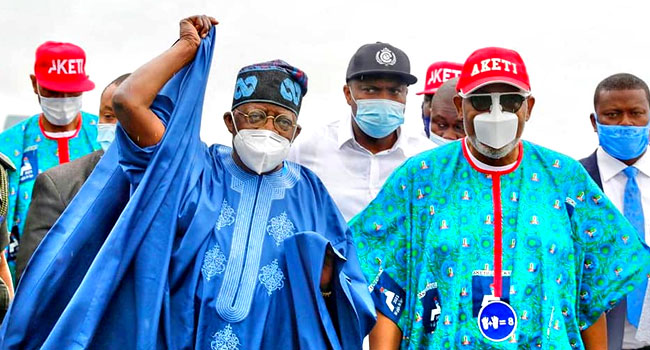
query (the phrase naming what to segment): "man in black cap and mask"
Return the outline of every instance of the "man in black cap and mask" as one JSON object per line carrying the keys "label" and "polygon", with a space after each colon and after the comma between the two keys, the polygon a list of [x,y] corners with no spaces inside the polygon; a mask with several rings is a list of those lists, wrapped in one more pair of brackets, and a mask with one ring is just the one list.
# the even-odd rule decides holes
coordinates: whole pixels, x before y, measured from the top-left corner
{"label": "man in black cap and mask", "polygon": [[408,56],[400,49],[386,43],[378,42],[361,46],[350,60],[343,89],[346,100],[352,113],[324,127],[295,144],[291,151],[289,158],[315,172],[323,181],[347,221],[364,208],[377,194],[392,171],[408,158],[425,150],[433,148],[434,144],[421,135],[411,132],[403,127],[405,106],[409,85],[416,83],[417,78],[410,73],[410,64]]}

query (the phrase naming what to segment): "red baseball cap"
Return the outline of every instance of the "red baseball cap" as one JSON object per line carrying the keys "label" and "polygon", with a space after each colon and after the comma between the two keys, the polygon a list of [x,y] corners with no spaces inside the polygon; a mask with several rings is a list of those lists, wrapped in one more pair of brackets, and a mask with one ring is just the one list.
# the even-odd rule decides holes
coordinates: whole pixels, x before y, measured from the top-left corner
{"label": "red baseball cap", "polygon": [[65,43],[48,41],[38,47],[36,51],[36,57],[34,69],[35,75],[39,85],[53,91],[64,92],[79,92],[88,91],[94,89],[95,85],[88,77],[85,73],[86,54],[79,46],[69,43]]}
{"label": "red baseball cap", "polygon": [[448,80],[461,75],[463,64],[445,61],[443,61],[432,63],[427,70],[424,90],[416,93],[416,95],[429,94],[435,94],[442,84]]}
{"label": "red baseball cap", "polygon": [[516,87],[526,92],[530,92],[529,78],[523,61],[519,54],[515,51],[507,49],[495,47],[489,47],[477,50],[471,54],[464,64],[456,89],[461,95],[466,95],[479,88],[486,85],[496,83],[505,83]]}

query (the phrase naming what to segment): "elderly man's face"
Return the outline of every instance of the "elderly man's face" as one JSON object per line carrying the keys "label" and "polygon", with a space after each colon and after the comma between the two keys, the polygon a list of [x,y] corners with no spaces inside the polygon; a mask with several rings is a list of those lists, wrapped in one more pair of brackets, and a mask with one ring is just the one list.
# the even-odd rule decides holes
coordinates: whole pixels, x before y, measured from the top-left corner
{"label": "elderly man's face", "polygon": [[[240,105],[231,112],[224,113],[224,121],[228,129],[233,136],[237,134],[237,130],[250,129],[264,129],[272,131],[286,138],[291,141],[300,134],[301,128],[297,123],[297,117],[292,111],[274,104],[268,103],[257,103],[251,102]],[[233,123],[233,119],[236,124],[236,129]]]}
{"label": "elderly man's face", "polygon": [[[476,133],[474,125],[474,120],[477,115],[487,112],[476,110],[468,98],[462,98],[457,95],[454,99],[454,103],[459,114],[463,116],[464,122],[465,132],[468,138],[476,139]],[[535,99],[530,96],[524,100],[519,109],[515,113],[518,119],[518,125],[515,140],[509,144],[497,150],[476,140],[485,151],[494,154],[499,154],[499,150],[510,146],[514,143],[518,142],[523,132],[525,123],[529,120]],[[500,83],[486,85],[468,95],[476,94],[514,92],[519,92],[520,90],[512,85]]]}

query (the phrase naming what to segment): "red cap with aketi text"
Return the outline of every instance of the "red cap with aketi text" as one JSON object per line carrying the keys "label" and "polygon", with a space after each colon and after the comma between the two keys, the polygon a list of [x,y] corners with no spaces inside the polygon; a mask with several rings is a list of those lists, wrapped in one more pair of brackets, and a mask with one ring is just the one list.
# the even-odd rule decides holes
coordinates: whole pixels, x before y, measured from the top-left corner
{"label": "red cap with aketi text", "polygon": [[69,43],[53,42],[49,41],[39,46],[36,52],[36,58],[34,70],[37,81],[39,85],[53,91],[62,92],[80,92],[92,90],[95,86],[93,82],[89,80],[85,72],[86,54],[79,46]]}
{"label": "red cap with aketi text", "polygon": [[530,92],[529,78],[524,63],[519,54],[515,51],[507,49],[495,47],[490,47],[477,50],[471,54],[464,64],[461,75],[457,84],[457,91],[462,95],[466,95],[483,86],[496,83],[503,83],[512,85],[526,92]]}
{"label": "red cap with aketi text", "polygon": [[442,84],[448,80],[460,76],[463,65],[459,63],[441,61],[431,64],[427,70],[424,90],[416,93],[416,95],[429,94],[435,94]]}

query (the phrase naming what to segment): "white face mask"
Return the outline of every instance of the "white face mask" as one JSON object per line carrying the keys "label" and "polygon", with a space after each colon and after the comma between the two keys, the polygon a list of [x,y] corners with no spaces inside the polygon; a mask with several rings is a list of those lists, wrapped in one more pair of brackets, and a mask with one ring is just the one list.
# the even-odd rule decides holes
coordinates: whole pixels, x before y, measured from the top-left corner
{"label": "white face mask", "polygon": [[82,105],[82,96],[59,98],[47,98],[40,95],[40,86],[37,85],[37,89],[40,99],[40,104],[44,115],[48,122],[54,125],[63,126],[70,124],[80,113]]}
{"label": "white face mask", "polygon": [[489,112],[479,114],[474,118],[473,122],[477,140],[482,143],[494,149],[500,149],[509,144],[516,138],[518,127],[518,118],[515,113],[507,112],[503,112],[499,100],[499,94],[490,94],[492,99],[492,105]]}
{"label": "white face mask", "polygon": [[290,150],[291,142],[287,139],[272,131],[264,129],[244,129],[238,131],[233,140],[233,145],[239,157],[248,168],[258,174],[266,173],[274,169],[286,159]]}
{"label": "white face mask", "polygon": [[429,139],[437,145],[440,146],[447,144],[453,141],[455,140],[446,139],[438,135],[433,132],[430,132]]}

